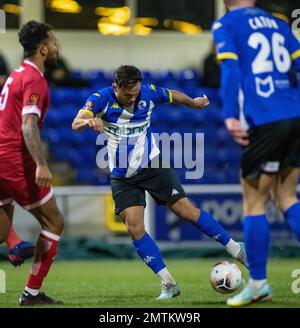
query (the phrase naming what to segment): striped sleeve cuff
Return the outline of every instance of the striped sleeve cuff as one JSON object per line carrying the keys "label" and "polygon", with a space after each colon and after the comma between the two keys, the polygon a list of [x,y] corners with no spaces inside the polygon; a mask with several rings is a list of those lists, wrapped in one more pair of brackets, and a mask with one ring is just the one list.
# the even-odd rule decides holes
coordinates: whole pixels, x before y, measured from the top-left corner
{"label": "striped sleeve cuff", "polygon": [[238,60],[238,55],[234,53],[229,52],[225,52],[223,53],[217,54],[217,59],[220,60],[229,59]]}
{"label": "striped sleeve cuff", "polygon": [[22,115],[33,114],[39,115],[38,116],[40,119],[41,115],[41,111],[36,105],[32,105],[30,106],[24,106],[22,110]]}
{"label": "striped sleeve cuff", "polygon": [[92,118],[94,118],[94,115],[92,111],[85,109],[81,109],[80,112],[85,113],[86,113]]}
{"label": "striped sleeve cuff", "polygon": [[298,50],[291,54],[292,61],[293,60],[295,60],[300,57],[300,49],[298,49]]}
{"label": "striped sleeve cuff", "polygon": [[168,102],[173,103],[173,95],[171,90],[168,90],[169,94],[169,97],[170,101]]}

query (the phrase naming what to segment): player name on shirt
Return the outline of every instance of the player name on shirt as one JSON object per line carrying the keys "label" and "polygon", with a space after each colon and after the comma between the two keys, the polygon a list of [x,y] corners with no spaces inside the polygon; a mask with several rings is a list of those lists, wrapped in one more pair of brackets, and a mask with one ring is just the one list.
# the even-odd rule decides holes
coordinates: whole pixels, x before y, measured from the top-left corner
{"label": "player name on shirt", "polygon": [[248,21],[249,24],[252,29],[255,30],[263,28],[275,29],[279,29],[278,25],[275,20],[267,17],[261,16],[257,16],[259,17],[250,18]]}

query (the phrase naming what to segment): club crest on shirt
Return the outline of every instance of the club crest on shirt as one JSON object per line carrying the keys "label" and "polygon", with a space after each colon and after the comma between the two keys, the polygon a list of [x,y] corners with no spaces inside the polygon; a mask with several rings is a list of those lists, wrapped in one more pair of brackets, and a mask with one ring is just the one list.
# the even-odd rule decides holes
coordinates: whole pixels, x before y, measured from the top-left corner
{"label": "club crest on shirt", "polygon": [[39,94],[33,93],[35,94],[31,94],[29,98],[28,104],[26,105],[36,105],[38,101],[39,97]]}
{"label": "club crest on shirt", "polygon": [[147,104],[146,101],[142,100],[141,99],[138,103],[138,107],[139,109],[143,109],[146,108]]}

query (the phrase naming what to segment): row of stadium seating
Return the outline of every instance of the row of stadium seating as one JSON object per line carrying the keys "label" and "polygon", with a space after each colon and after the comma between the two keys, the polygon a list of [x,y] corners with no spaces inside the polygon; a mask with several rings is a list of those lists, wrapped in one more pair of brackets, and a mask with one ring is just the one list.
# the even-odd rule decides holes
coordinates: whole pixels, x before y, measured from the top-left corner
{"label": "row of stadium seating", "polygon": [[[196,110],[174,105],[164,105],[152,112],[152,131],[159,133],[166,132],[170,134],[175,133],[181,134],[195,132],[204,134],[204,176],[200,179],[186,179],[186,169],[175,169],[178,175],[183,183],[191,184],[204,183],[238,183],[238,173],[240,150],[229,135],[224,126],[221,111],[221,102],[219,97],[218,90],[199,87],[190,87],[186,92],[193,97],[205,94],[209,97],[211,104],[204,110]],[[42,138],[49,143],[51,158],[54,162],[67,162],[76,172],[77,183],[86,184],[109,184],[108,169],[102,170],[98,169],[96,165],[96,155],[100,148],[96,143],[96,133],[88,129],[80,133],[72,132],[71,125],[74,118],[86,99],[95,89],[52,88],[51,93],[52,106],[47,114],[42,133]],[[194,141],[191,150],[194,161],[199,151]],[[172,159],[176,154],[171,152]]]}
{"label": "row of stadium seating", "polygon": [[[199,86],[202,79],[201,74],[197,70],[191,69],[186,69],[175,72],[170,70],[151,71],[143,70],[143,82],[157,84],[163,86],[166,84],[173,84],[179,87],[186,87]],[[73,77],[82,78],[88,81],[91,85],[100,87],[101,88],[111,84],[113,76],[113,72],[109,72],[101,70],[92,70],[84,72],[80,71],[75,71],[72,73]]]}
{"label": "row of stadium seating", "polygon": [[[111,82],[107,83],[101,87],[99,84],[90,88],[67,88],[63,87],[59,88],[53,88],[50,93],[51,99],[51,103],[53,107],[59,107],[62,105],[70,105],[70,99],[73,106],[82,106],[90,94],[104,87],[111,85]],[[212,105],[221,106],[221,99],[220,101],[219,93],[217,89],[208,88],[199,86],[190,86],[185,88],[179,87],[175,85],[163,85],[163,83],[159,83],[158,86],[163,86],[168,88],[173,89],[179,90],[187,94],[192,97],[198,97],[203,95],[207,95]]]}

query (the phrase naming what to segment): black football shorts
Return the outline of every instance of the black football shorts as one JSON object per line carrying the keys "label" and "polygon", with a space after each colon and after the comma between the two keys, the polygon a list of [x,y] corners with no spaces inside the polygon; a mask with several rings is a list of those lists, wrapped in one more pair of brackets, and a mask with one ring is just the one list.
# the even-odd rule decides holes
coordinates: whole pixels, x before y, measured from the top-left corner
{"label": "black football shorts", "polygon": [[146,206],[145,195],[145,191],[149,192],[158,205],[162,205],[173,204],[178,200],[186,196],[185,192],[179,180],[174,171],[170,168],[158,167],[160,168],[145,168],[135,175],[128,178],[121,178],[111,175],[111,185],[113,197],[115,204],[115,212],[117,215],[125,209],[130,207],[139,205]]}
{"label": "black football shorts", "polygon": [[241,174],[243,178],[248,179],[257,178],[261,173],[274,174],[287,167],[300,167],[300,118],[294,118],[296,119],[291,119],[279,121],[259,126],[249,130],[249,145],[243,148],[241,163]]}

